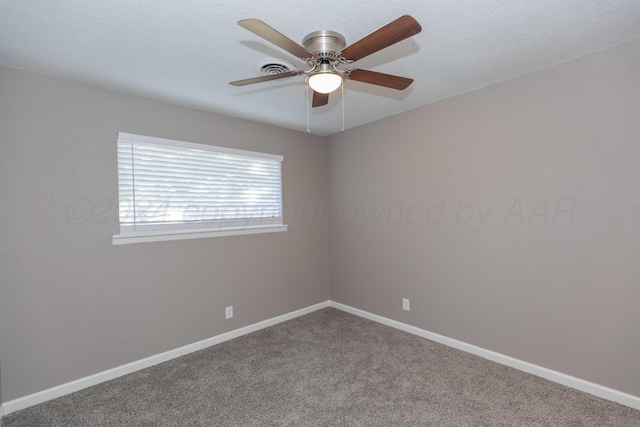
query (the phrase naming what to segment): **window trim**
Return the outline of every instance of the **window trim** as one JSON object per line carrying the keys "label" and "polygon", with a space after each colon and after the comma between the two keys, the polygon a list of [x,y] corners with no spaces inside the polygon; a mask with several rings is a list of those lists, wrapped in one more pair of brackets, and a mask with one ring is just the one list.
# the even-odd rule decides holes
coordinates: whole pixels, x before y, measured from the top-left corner
{"label": "window trim", "polygon": [[230,228],[219,230],[211,230],[207,229],[187,231],[165,232],[145,232],[129,233],[125,235],[113,235],[112,240],[112,245],[121,245],[139,243],[193,239],[215,237],[221,237],[239,235],[256,234],[288,231],[288,224],[279,225],[257,226]]}
{"label": "window trim", "polygon": [[[112,235],[112,245],[120,245],[138,243],[167,241],[228,236],[280,232],[287,231],[288,226],[282,222],[273,224],[268,221],[264,224],[241,226],[234,225],[230,226],[213,225],[209,227],[198,227],[191,229],[186,228],[166,229],[150,229],[142,231],[128,231],[124,233],[119,229],[119,234]],[[209,151],[277,160],[281,162],[285,158],[281,155],[223,147],[148,136],[118,132],[117,137],[118,142],[123,141],[135,143],[142,143],[199,150],[203,150],[203,145]],[[118,225],[120,228],[119,210],[118,208]],[[120,194],[118,190],[118,203],[120,200]],[[283,207],[282,198],[280,202]]]}

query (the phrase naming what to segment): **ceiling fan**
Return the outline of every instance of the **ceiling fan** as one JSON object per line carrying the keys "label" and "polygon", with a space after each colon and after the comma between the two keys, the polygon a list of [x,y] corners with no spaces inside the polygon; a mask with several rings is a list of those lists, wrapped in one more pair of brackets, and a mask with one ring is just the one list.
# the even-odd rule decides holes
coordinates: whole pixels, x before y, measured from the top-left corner
{"label": "ceiling fan", "polygon": [[422,29],[419,23],[409,15],[404,15],[347,47],[345,39],[341,34],[333,31],[321,30],[310,33],[303,40],[301,45],[295,42],[259,19],[252,18],[238,21],[239,25],[308,63],[311,68],[307,70],[293,70],[230,82],[234,86],[242,86],[295,76],[304,75],[306,82],[313,90],[312,107],[327,105],[330,93],[342,86],[345,79],[367,83],[399,90],[404,90],[412,83],[413,79],[351,67],[341,70],[336,67],[343,64],[350,64],[380,50],[419,33]]}

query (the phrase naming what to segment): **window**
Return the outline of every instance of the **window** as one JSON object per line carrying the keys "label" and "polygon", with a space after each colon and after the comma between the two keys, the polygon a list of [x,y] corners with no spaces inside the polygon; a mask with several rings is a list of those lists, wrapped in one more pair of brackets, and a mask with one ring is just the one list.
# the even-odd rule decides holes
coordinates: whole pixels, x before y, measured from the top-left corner
{"label": "window", "polygon": [[282,183],[281,172],[282,156],[212,146],[124,133],[119,133],[117,142],[120,234],[113,237],[113,243],[117,244],[214,236],[287,230],[282,218]]}

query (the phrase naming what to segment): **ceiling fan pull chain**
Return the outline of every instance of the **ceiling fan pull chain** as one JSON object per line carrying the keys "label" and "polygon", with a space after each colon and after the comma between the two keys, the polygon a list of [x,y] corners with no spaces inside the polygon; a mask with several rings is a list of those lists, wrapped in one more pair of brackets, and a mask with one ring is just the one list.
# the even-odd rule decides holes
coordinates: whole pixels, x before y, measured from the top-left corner
{"label": "ceiling fan pull chain", "polygon": [[307,132],[310,133],[311,133],[310,128],[310,112],[309,93],[309,87],[310,86],[306,85],[306,100],[307,120]]}
{"label": "ceiling fan pull chain", "polygon": [[341,132],[344,133],[345,131],[345,116],[344,99],[345,93],[344,86],[344,82],[341,86],[342,90],[342,128]]}

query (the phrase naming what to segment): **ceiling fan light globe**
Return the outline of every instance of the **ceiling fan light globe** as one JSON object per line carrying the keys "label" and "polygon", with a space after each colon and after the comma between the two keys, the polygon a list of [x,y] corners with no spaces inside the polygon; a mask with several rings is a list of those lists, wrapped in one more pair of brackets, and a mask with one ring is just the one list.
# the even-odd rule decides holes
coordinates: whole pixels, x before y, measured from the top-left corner
{"label": "ceiling fan light globe", "polygon": [[341,75],[334,73],[317,73],[319,74],[314,74],[308,77],[307,80],[308,85],[316,92],[326,94],[330,93],[334,91],[340,87],[343,82],[343,78]]}

